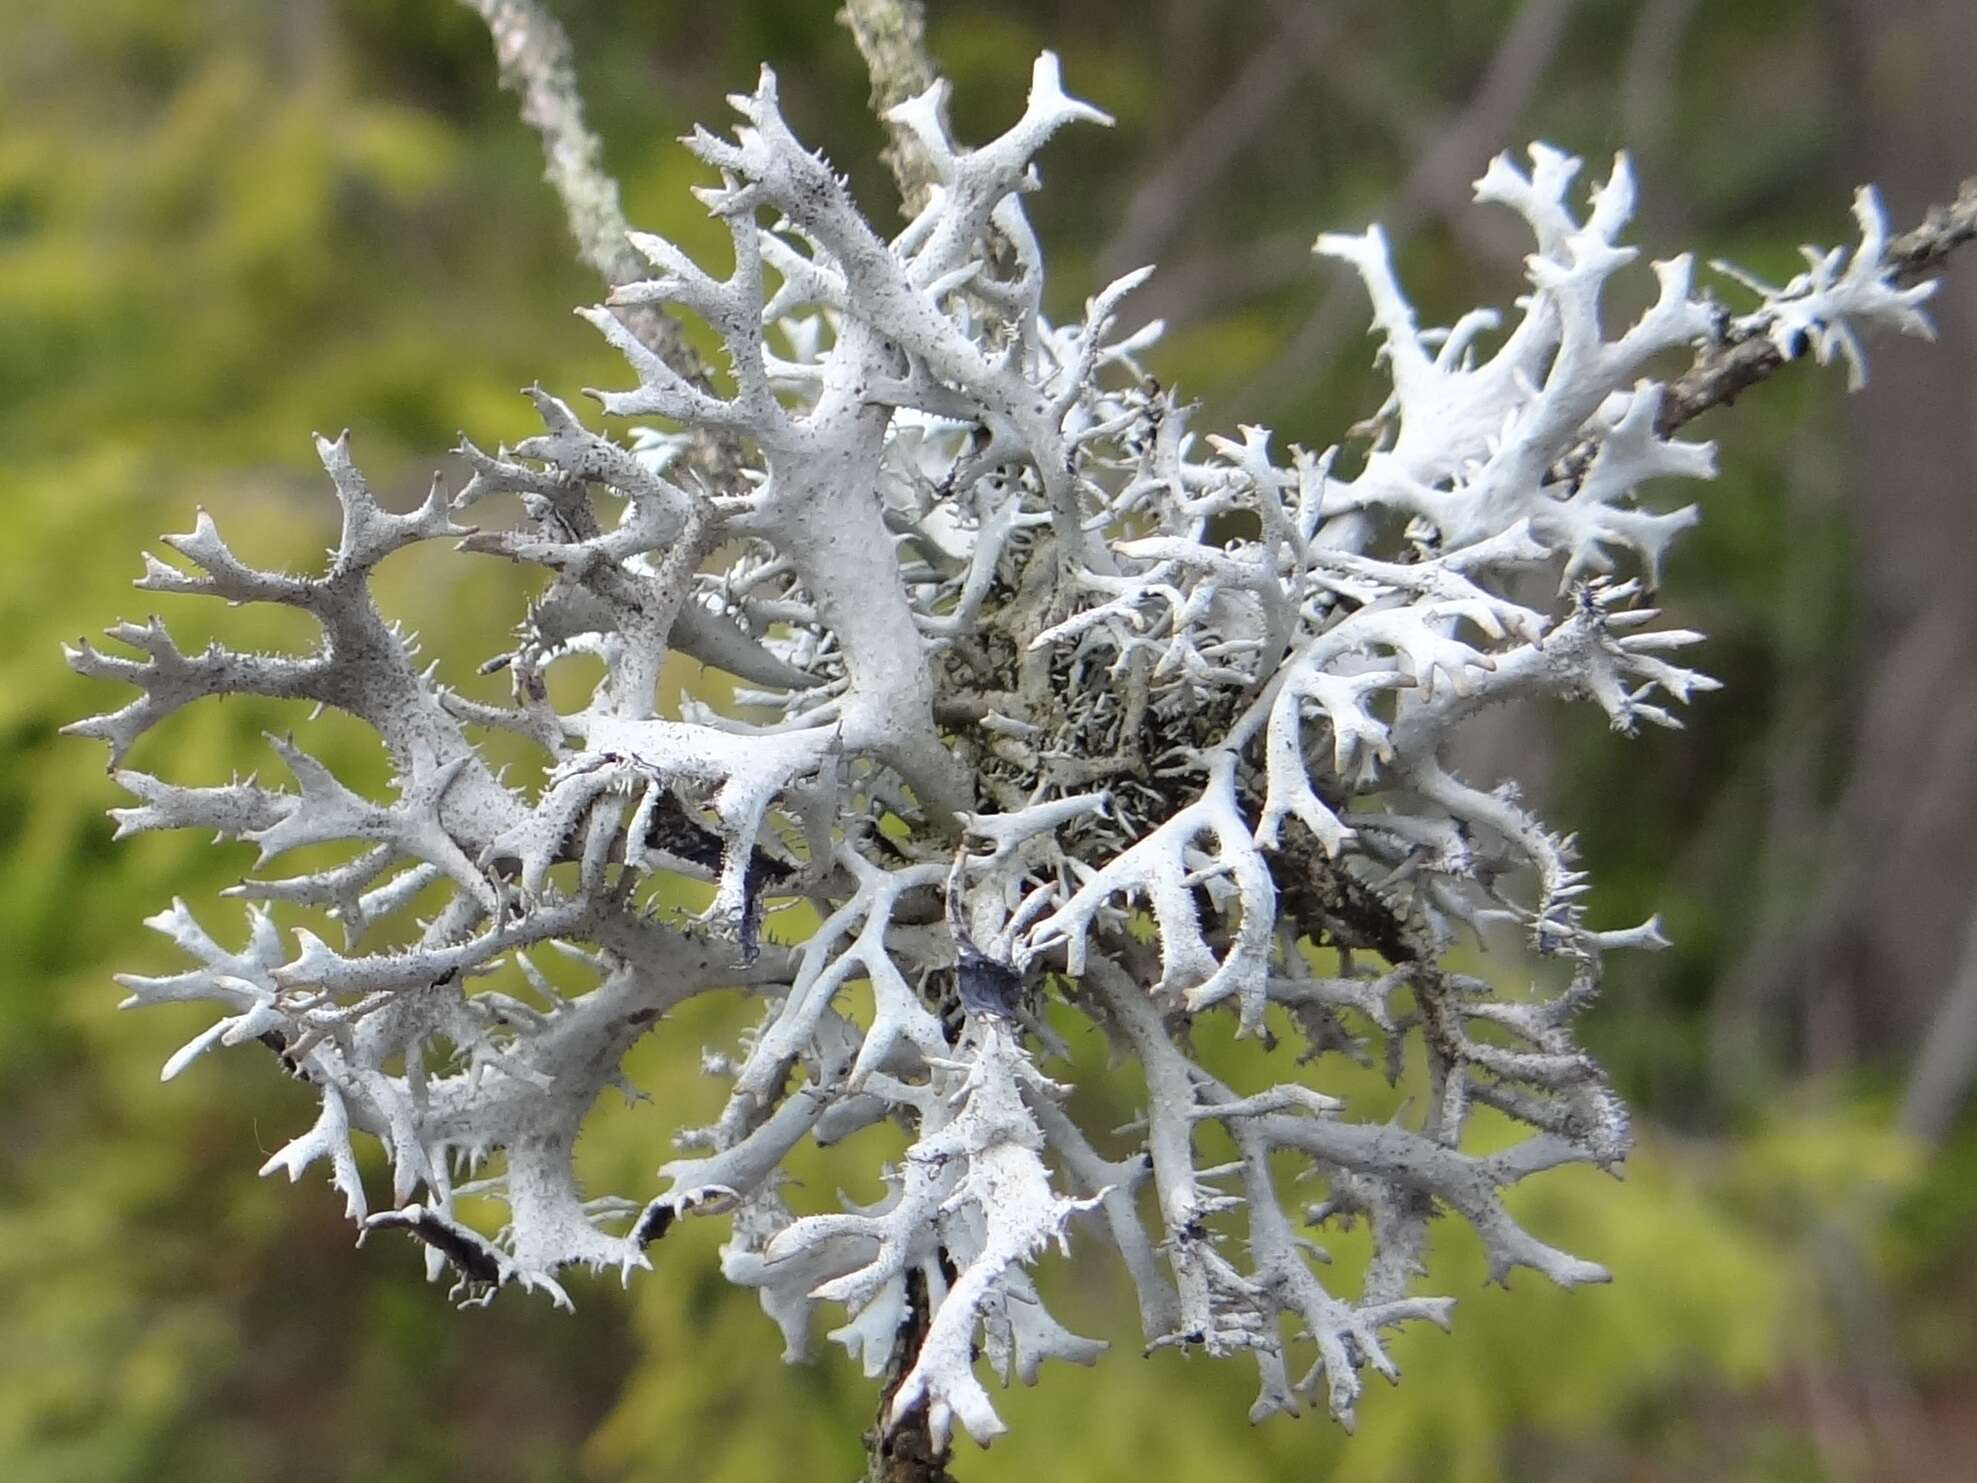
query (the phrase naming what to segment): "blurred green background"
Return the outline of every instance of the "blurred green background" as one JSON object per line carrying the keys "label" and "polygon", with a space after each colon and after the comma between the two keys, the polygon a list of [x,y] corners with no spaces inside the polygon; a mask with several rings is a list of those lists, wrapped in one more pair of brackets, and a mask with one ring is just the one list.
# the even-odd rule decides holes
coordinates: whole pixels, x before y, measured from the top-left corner
{"label": "blurred green background", "polygon": [[[330,536],[330,503],[307,434],[352,427],[359,459],[385,497],[411,501],[463,428],[484,444],[530,430],[519,386],[617,385],[623,373],[571,306],[594,300],[475,17],[449,0],[8,0],[0,17],[0,508],[6,512],[0,702],[0,1478],[28,1483],[138,1479],[828,1479],[854,1476],[874,1394],[841,1358],[785,1369],[773,1325],[715,1272],[716,1222],[686,1224],[631,1287],[577,1280],[574,1319],[520,1295],[456,1314],[402,1241],[357,1248],[326,1181],[276,1188],[253,1169],[306,1123],[310,1098],[250,1047],[159,1087],[155,1070],[205,1014],[118,1015],[110,973],[174,966],[141,920],[180,894],[222,935],[239,922],[214,894],[248,867],[247,852],[164,835],[110,847],[102,750],[56,728],[123,699],[66,671],[58,646],[159,601],[129,590],[141,549],[206,505],[244,556],[309,563]],[[1977,555],[1977,259],[1940,304],[1941,346],[1880,348],[1874,389],[1845,402],[1836,376],[1795,371],[1703,424],[1726,468],[1672,566],[1666,604],[1731,688],[1696,705],[1687,732],[1623,742],[1590,713],[1519,714],[1472,744],[1473,771],[1517,774],[1557,825],[1581,829],[1601,923],[1664,911],[1678,951],[1616,966],[1587,1032],[1637,1111],[1641,1145],[1622,1182],[1584,1173],[1537,1181],[1519,1207],[1542,1235],[1613,1268],[1601,1290],[1485,1289],[1473,1240],[1445,1232],[1431,1280],[1459,1297],[1455,1333],[1402,1337],[1403,1385],[1368,1393],[1356,1438],[1317,1418],[1248,1427],[1249,1368],[1138,1353],[1124,1290],[1097,1258],[1066,1299],[1078,1327],[1116,1340],[1107,1359],[1000,1400],[1012,1434],[956,1461],[962,1478],[1496,1480],[1953,1478],[1977,1441],[1977,1127],[1963,1109],[1956,1029],[1977,988],[1964,948],[1977,856],[1971,558]],[[1846,241],[1849,186],[1879,178],[1902,224],[1977,166],[1977,9],[1957,0],[1644,0],[933,3],[931,40],[968,139],[1013,118],[1034,52],[1058,49],[1070,88],[1119,118],[1053,143],[1033,206],[1063,315],[1108,275],[1159,260],[1141,307],[1174,327],[1153,368],[1203,400],[1207,426],[1254,420],[1320,446],[1378,404],[1358,287],[1307,255],[1317,230],[1386,221],[1425,322],[1516,294],[1521,246],[1503,218],[1464,205],[1490,153],[1541,136],[1603,164],[1623,144],[1637,155],[1648,255],[1692,248],[1783,278],[1798,240]],[[858,57],[822,3],[563,0],[589,103],[634,222],[721,254],[686,190],[704,176],[673,140],[771,61],[797,129],[848,171],[876,221],[893,213]],[[640,1063],[654,1102],[600,1119],[582,1154],[600,1187],[644,1192],[675,1128],[718,1105],[688,1040],[725,1024],[710,1012]],[[518,616],[500,564],[457,558],[390,572],[385,598],[440,658],[469,667]],[[259,733],[300,718],[237,700],[184,712],[132,759],[183,782],[273,765]],[[327,727],[310,744],[358,778],[383,771],[361,736]],[[166,609],[183,641],[249,629],[195,604]]]}

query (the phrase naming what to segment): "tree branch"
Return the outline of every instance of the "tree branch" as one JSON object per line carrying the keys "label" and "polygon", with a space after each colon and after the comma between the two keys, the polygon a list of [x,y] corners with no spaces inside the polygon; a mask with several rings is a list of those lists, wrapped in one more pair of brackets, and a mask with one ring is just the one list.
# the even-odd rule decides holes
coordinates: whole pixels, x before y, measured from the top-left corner
{"label": "tree branch", "polygon": [[1914,229],[1889,243],[1885,255],[1898,282],[1913,282],[1942,267],[1951,251],[1977,237],[1977,175],[1963,180],[1954,200],[1947,205],[1934,205],[1926,213],[1923,222]]}
{"label": "tree branch", "polygon": [[865,1437],[868,1456],[866,1483],[954,1483],[947,1466],[952,1446],[935,1443],[930,1427],[928,1403],[923,1399],[896,1425],[889,1425],[894,1398],[906,1375],[914,1368],[930,1322],[926,1275],[915,1266],[906,1273],[907,1313],[896,1335],[875,1422]]}
{"label": "tree branch", "polygon": [[[623,213],[618,183],[602,166],[602,143],[586,124],[568,35],[541,0],[459,0],[483,19],[493,41],[501,86],[521,97],[521,119],[539,135],[545,158],[545,178],[560,198],[581,258],[611,289],[643,280],[652,270],[628,242],[629,225]],[[686,340],[678,320],[654,303],[611,304],[610,312],[642,344],[699,390],[715,390],[711,368]],[[717,486],[731,483],[742,463],[741,444],[731,432],[715,428],[697,429],[695,458]]]}
{"label": "tree branch", "polygon": [[924,144],[909,129],[885,117],[892,108],[923,93],[936,82],[936,72],[925,44],[925,15],[922,0],[848,0],[836,18],[850,32],[871,77],[870,107],[887,126],[892,142],[880,155],[901,188],[902,214],[911,220],[925,208],[936,173]]}
{"label": "tree branch", "polygon": [[[541,0],[459,0],[483,19],[492,39],[502,87],[519,95],[521,119],[540,136],[545,160],[545,177],[560,199],[581,260],[612,288],[648,277],[650,269],[629,244],[618,183],[602,166],[602,142],[586,123],[568,35]],[[685,340],[678,322],[654,305],[615,306],[613,312],[641,342],[692,381],[707,386],[709,369]]]}
{"label": "tree branch", "polygon": [[[1658,435],[1666,438],[1708,410],[1733,403],[1745,390],[1772,376],[1789,361],[1761,324],[1737,326],[1718,343],[1699,352],[1692,369],[1665,388],[1655,428]],[[1977,236],[1977,176],[1963,182],[1953,202],[1932,206],[1918,227],[1889,242],[1885,254],[1893,283],[1910,285],[1941,269],[1951,252]],[[1586,446],[1573,454],[1570,471],[1575,478],[1590,461],[1592,449]]]}
{"label": "tree branch", "polygon": [[1966,926],[1965,941],[1952,980],[1939,1006],[1909,1078],[1896,1123],[1903,1131],[1930,1144],[1939,1144],[1951,1131],[1977,1071],[1977,912],[1973,912]]}

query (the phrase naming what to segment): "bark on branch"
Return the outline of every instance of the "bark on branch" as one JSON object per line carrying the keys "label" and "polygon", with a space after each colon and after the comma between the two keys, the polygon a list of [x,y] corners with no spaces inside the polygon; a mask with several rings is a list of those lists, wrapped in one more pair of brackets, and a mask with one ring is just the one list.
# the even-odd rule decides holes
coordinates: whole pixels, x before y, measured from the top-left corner
{"label": "bark on branch", "polygon": [[[1774,375],[1790,361],[1762,324],[1744,324],[1728,332],[1721,340],[1699,351],[1692,367],[1664,389],[1655,429],[1664,439],[1714,407],[1731,405],[1744,391]],[[1914,283],[1941,269],[1954,250],[1977,237],[1977,176],[1964,181],[1952,202],[1931,206],[1919,226],[1889,242],[1885,254],[1893,282],[1902,286]],[[1588,441],[1562,460],[1559,472],[1574,485],[1590,465],[1597,445]]]}
{"label": "bark on branch", "polygon": [[[1780,350],[1762,331],[1753,326],[1700,353],[1691,369],[1666,389],[1657,421],[1657,432],[1666,437],[1712,407],[1731,404],[1742,391],[1773,374],[1788,362]],[[1912,284],[1942,267],[1952,250],[1977,237],[1977,176],[1963,182],[1953,202],[1932,206],[1919,226],[1889,243],[1885,256],[1896,283]]]}
{"label": "bark on branch", "polygon": [[935,1443],[928,1422],[928,1407],[924,1400],[897,1426],[888,1425],[894,1398],[903,1379],[914,1366],[927,1331],[930,1316],[925,1275],[917,1267],[907,1272],[907,1316],[897,1334],[874,1424],[865,1437],[868,1458],[866,1483],[955,1483],[947,1467],[952,1447]]}

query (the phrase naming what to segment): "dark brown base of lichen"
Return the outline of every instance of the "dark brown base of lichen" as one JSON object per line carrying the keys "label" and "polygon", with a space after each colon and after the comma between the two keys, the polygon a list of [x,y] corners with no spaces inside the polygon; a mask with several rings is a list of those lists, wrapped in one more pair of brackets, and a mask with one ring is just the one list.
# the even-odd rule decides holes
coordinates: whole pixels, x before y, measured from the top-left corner
{"label": "dark brown base of lichen", "polygon": [[864,1436],[867,1452],[866,1483],[956,1483],[947,1467],[952,1452],[949,1446],[936,1446],[928,1425],[927,1408],[924,1400],[889,1430],[887,1422],[898,1387],[914,1365],[930,1321],[924,1274],[916,1267],[907,1273],[908,1316],[897,1334],[888,1370],[888,1378],[872,1428]]}

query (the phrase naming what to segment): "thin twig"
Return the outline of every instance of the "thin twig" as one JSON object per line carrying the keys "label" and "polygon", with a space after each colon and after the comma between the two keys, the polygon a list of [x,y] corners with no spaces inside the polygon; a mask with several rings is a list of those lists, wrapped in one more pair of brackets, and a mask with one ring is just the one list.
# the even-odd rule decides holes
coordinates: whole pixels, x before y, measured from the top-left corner
{"label": "thin twig", "polygon": [[[520,118],[539,135],[545,159],[545,178],[559,196],[581,260],[612,288],[650,276],[648,267],[627,241],[628,225],[622,211],[618,182],[603,168],[601,140],[586,125],[569,38],[558,21],[539,0],[459,0],[483,18],[493,42],[501,86],[521,97]],[[707,368],[683,337],[679,324],[657,306],[637,305],[613,311],[640,340],[680,372],[705,383]]]}
{"label": "thin twig", "polygon": [[[521,97],[520,117],[540,138],[545,160],[545,178],[558,195],[581,258],[611,289],[649,277],[649,266],[631,246],[618,183],[602,165],[602,143],[586,124],[569,37],[541,0],[459,0],[483,19],[493,43],[501,86]],[[645,346],[700,389],[714,391],[711,368],[688,343],[678,321],[657,304],[613,306],[611,312]],[[695,461],[716,485],[726,484],[741,463],[741,447],[730,433],[709,431],[696,437]]]}
{"label": "thin twig", "polygon": [[848,0],[836,19],[848,29],[866,65],[871,82],[870,107],[887,125],[892,141],[880,154],[900,187],[903,214],[911,219],[925,207],[935,176],[932,162],[921,142],[911,131],[884,118],[890,109],[925,92],[936,81],[936,72],[925,44],[925,18],[922,0]]}
{"label": "thin twig", "polygon": [[1941,267],[1951,251],[1971,240],[1977,240],[1977,176],[1961,182],[1957,197],[1946,205],[1940,204],[1930,207],[1919,227],[1889,242],[1885,254],[1898,282],[1913,282]]}
{"label": "thin twig", "polygon": [[[1655,431],[1666,438],[1708,410],[1732,404],[1744,391],[1777,373],[1790,361],[1770,335],[1770,321],[1754,318],[1741,322],[1718,341],[1701,349],[1690,369],[1664,389]],[[1977,176],[1963,182],[1953,202],[1931,206],[1920,226],[1890,241],[1885,252],[1892,282],[1905,285],[1919,280],[1940,269],[1952,251],[1977,237]],[[1567,481],[1575,481],[1590,464],[1597,444],[1588,440],[1561,460],[1557,470]]]}
{"label": "thin twig", "polygon": [[[1768,333],[1768,325],[1746,324],[1720,343],[1702,350],[1692,368],[1665,390],[1656,429],[1664,438],[1712,407],[1731,404],[1743,390],[1774,374],[1788,362]],[[1895,283],[1910,284],[1937,270],[1955,248],[1977,237],[1977,176],[1963,182],[1954,202],[1932,206],[1919,226],[1889,243],[1885,253]]]}
{"label": "thin twig", "polygon": [[[1708,347],[1661,398],[1661,415],[1655,419],[1655,431],[1665,437],[1712,407],[1728,407],[1740,394],[1785,367],[1785,355],[1770,338],[1767,324],[1745,324],[1720,344]],[[1895,283],[1915,283],[1941,267],[1944,258],[1977,234],[1977,175],[1957,189],[1957,198],[1945,206],[1933,206],[1917,228],[1889,242],[1886,257]]]}

